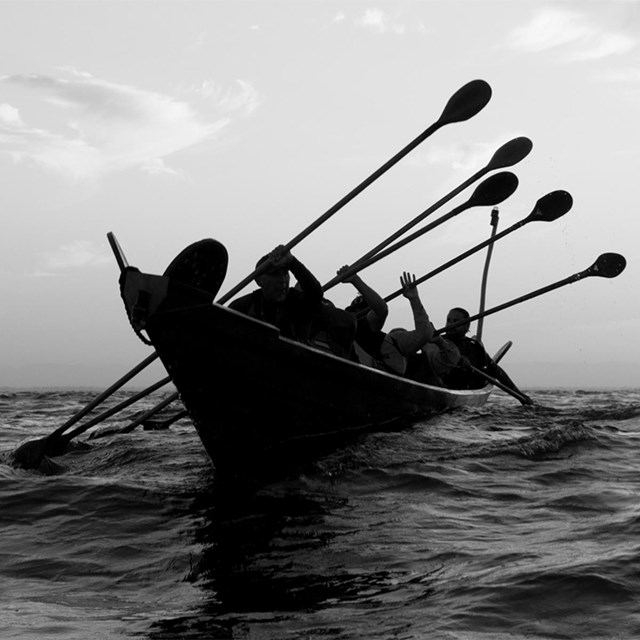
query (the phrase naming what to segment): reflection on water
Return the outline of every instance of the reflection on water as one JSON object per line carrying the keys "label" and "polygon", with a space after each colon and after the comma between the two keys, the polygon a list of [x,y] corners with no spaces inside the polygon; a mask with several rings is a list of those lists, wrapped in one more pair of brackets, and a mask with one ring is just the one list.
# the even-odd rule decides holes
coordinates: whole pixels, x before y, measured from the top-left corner
{"label": "reflection on water", "polygon": [[251,614],[288,612],[314,608],[331,600],[341,600],[372,586],[362,584],[364,577],[355,575],[331,575],[327,568],[313,565],[313,552],[328,545],[338,535],[349,535],[327,523],[327,516],[348,508],[347,498],[336,495],[307,492],[300,484],[286,483],[256,492],[240,492],[213,486],[195,496],[190,511],[198,514],[198,521],[194,534],[195,540],[201,547],[201,555],[193,564],[186,579],[198,585],[203,593],[202,603],[192,616],[158,622],[150,633],[150,638],[163,638],[168,634],[201,633],[204,626],[209,634],[217,630],[228,634],[237,623],[234,614]]}

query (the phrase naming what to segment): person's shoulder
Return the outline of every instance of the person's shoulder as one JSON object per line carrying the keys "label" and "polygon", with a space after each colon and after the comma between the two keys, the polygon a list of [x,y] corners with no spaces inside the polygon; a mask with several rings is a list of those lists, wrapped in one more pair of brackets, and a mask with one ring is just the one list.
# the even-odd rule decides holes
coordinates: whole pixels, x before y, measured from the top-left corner
{"label": "person's shoulder", "polygon": [[250,307],[256,295],[260,293],[260,290],[257,290],[250,293],[240,297],[230,302],[228,306],[234,310],[241,311],[245,310]]}
{"label": "person's shoulder", "polygon": [[467,342],[471,348],[475,349],[479,352],[486,353],[486,351],[482,343],[474,337],[466,337]]}

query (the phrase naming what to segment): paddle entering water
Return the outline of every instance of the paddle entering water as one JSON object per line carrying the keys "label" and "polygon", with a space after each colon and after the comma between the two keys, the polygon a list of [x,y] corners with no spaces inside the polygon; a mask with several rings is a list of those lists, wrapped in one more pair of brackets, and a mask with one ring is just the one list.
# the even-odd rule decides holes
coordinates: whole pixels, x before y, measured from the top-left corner
{"label": "paddle entering water", "polygon": [[[407,145],[311,224],[285,245],[285,250],[289,251],[381,176],[411,151],[443,126],[448,124],[467,120],[475,115],[484,108],[491,98],[491,89],[488,83],[482,80],[475,80],[468,83],[454,93],[445,106],[440,118]],[[219,299],[217,304],[224,304],[239,292],[267,267],[265,262]]]}
{"label": "paddle entering water", "polygon": [[71,431],[60,436],[57,440],[52,443],[47,451],[48,455],[59,455],[65,452],[66,448],[73,438],[85,432],[92,427],[111,417],[117,413],[135,403],[171,382],[171,378],[168,376],[150,386],[127,399],[84,424],[77,427]]}
{"label": "paddle entering water", "polygon": [[487,374],[469,363],[466,363],[464,366],[483,378],[488,382],[515,398],[524,405],[528,405],[532,404],[531,400],[527,397],[504,384],[495,378]]}
{"label": "paddle entering water", "polygon": [[158,355],[154,353],[146,358],[99,395],[48,436],[23,443],[12,453],[11,460],[12,465],[28,469],[37,468],[49,450],[53,448],[58,440],[66,430],[75,424],[128,382],[156,359]]}
{"label": "paddle entering water", "polygon": [[491,206],[501,203],[514,193],[518,185],[518,178],[512,172],[501,172],[488,178],[479,185],[468,200],[438,219],[367,259],[352,266],[343,273],[335,277],[323,286],[323,292],[341,282],[348,279],[357,273],[387,256],[457,215],[473,207],[482,206]]}
{"label": "paddle entering water", "polygon": [[[72,438],[141,398],[156,390],[159,383],[152,385],[118,407],[108,411],[63,437],[67,430],[128,382],[159,357],[157,353],[152,353],[92,401],[60,427],[46,437],[26,442],[21,445],[12,453],[11,460],[13,465],[28,469],[37,468],[47,454],[64,450]],[[170,264],[165,271],[165,275],[185,284],[201,289],[210,293],[212,297],[216,295],[226,273],[228,258],[225,246],[212,239],[207,239],[192,244],[181,252]],[[107,237],[117,262],[122,278],[128,271],[138,272],[131,268],[114,233],[108,232]],[[134,305],[144,305],[146,301],[139,296]],[[170,378],[166,378],[162,384],[167,384]]]}
{"label": "paddle entering water", "polygon": [[497,150],[485,167],[481,169],[446,195],[358,259],[353,262],[351,267],[364,262],[379,252],[442,206],[469,186],[491,171],[512,166],[524,159],[530,152],[533,146],[531,140],[525,137],[518,137],[506,143]]}
{"label": "paddle entering water", "polygon": [[[537,201],[531,213],[525,218],[499,233],[484,241],[416,280],[416,285],[424,282],[482,249],[493,244],[502,238],[531,222],[551,222],[566,214],[572,208],[573,200],[569,192],[558,190],[545,195]],[[402,288],[383,298],[387,302],[401,295]],[[485,315],[483,311],[476,317],[483,318]]]}
{"label": "paddle entering water", "polygon": [[605,253],[600,255],[596,261],[588,268],[552,284],[510,301],[497,306],[485,311],[481,314],[477,314],[465,319],[442,328],[435,331],[433,335],[438,335],[443,333],[450,329],[475,321],[481,317],[485,317],[515,305],[529,300],[561,287],[577,282],[588,277],[594,276],[608,278],[612,278],[616,277],[623,272],[626,266],[626,260],[622,255],[615,253]]}

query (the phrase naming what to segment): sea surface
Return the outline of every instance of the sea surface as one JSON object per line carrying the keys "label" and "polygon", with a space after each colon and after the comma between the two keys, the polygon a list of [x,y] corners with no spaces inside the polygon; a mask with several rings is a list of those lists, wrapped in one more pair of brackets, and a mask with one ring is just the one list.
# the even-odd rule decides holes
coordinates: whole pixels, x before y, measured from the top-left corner
{"label": "sea surface", "polygon": [[[64,468],[55,476],[9,466],[9,455],[21,443],[50,433],[95,397],[95,391],[25,391],[0,393],[0,637],[4,640],[182,639],[485,640],[546,638],[640,639],[640,390],[528,390],[539,406],[525,407],[498,391],[484,408],[447,413],[393,432],[365,435],[307,467],[246,492],[219,481],[190,422],[184,418],[163,429],[113,433],[131,422],[133,412],[158,403],[149,397],[95,428],[96,436],[77,438],[90,446],[53,459]],[[119,392],[99,410],[126,398],[129,392]]]}

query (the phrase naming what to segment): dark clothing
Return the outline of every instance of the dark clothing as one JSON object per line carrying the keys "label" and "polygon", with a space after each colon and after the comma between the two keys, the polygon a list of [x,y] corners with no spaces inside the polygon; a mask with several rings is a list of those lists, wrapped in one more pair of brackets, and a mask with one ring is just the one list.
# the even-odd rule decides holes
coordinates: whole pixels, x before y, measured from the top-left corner
{"label": "dark clothing", "polygon": [[[446,337],[457,346],[462,357],[468,359],[471,365],[481,370],[488,375],[502,382],[511,388],[516,387],[504,371],[493,361],[479,342],[466,336],[458,337]],[[442,377],[446,386],[453,389],[476,389],[487,385],[486,379],[460,364]]]}
{"label": "dark clothing", "polygon": [[355,317],[347,311],[338,308],[329,300],[323,299],[312,325],[311,337],[317,342],[326,344],[331,352],[341,357],[357,361],[353,345],[356,322]]}
{"label": "dark clothing", "polygon": [[421,352],[413,354],[409,357],[406,376],[418,382],[438,386],[447,386],[443,380],[450,372],[454,371],[460,360],[460,351],[452,341],[437,335],[425,345]]}
{"label": "dark clothing", "polygon": [[386,334],[381,331],[373,331],[366,316],[357,319],[357,323],[355,339],[361,349],[371,356],[376,361],[381,361],[382,357],[380,351],[381,346]]}
{"label": "dark clothing", "polygon": [[294,258],[287,267],[299,284],[300,290],[292,288],[288,290],[285,301],[275,302],[265,300],[261,289],[256,290],[229,303],[230,308],[273,325],[279,328],[282,336],[306,343],[309,339],[311,323],[318,312],[322,299],[322,288],[319,282],[301,262]]}

